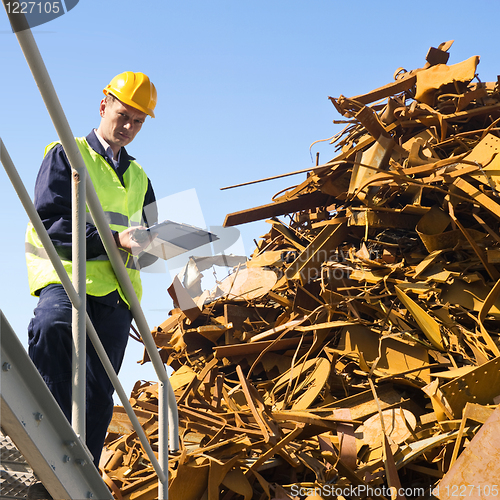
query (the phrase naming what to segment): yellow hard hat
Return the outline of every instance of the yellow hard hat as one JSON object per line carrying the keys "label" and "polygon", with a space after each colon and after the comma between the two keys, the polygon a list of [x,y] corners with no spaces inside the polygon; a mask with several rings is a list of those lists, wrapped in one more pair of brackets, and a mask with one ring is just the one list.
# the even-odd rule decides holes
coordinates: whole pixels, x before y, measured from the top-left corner
{"label": "yellow hard hat", "polygon": [[146,74],[138,72],[136,73],[128,71],[115,76],[107,86],[102,90],[106,96],[109,92],[124,103],[133,107],[155,118],[154,111],[157,101],[157,93],[155,87]]}

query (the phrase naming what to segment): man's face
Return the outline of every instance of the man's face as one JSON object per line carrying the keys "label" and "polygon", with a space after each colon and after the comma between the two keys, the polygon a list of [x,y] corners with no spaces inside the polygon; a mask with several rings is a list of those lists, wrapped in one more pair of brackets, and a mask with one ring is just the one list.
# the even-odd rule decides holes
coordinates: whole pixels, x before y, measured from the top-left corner
{"label": "man's face", "polygon": [[100,106],[101,122],[98,131],[100,135],[110,146],[116,156],[121,147],[129,144],[140,130],[146,118],[147,114],[140,111],[122,102],[115,98],[104,98],[101,102]]}

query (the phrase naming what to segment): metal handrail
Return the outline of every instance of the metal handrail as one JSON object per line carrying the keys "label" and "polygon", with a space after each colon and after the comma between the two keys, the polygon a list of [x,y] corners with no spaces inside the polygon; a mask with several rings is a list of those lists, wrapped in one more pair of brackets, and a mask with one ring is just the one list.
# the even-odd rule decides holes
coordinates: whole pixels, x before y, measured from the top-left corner
{"label": "metal handrail", "polygon": [[[86,194],[87,204],[103,243],[116,276],[130,306],[131,311],[159,380],[159,446],[160,470],[155,469],[160,479],[159,490],[159,500],[168,499],[168,484],[164,472],[168,474],[168,444],[170,440],[171,449],[178,449],[178,413],[174,394],[163,363],[157,349],[138,299],[115,243],[90,177],[86,174]],[[26,24],[21,31],[15,30],[17,38],[47,108],[72,168],[79,172],[86,171],[86,167],[53,86],[49,75],[30,29]],[[7,9],[6,10],[12,25],[20,19],[12,19]],[[87,329],[91,325],[90,332],[94,328],[87,319]],[[2,147],[4,158],[6,155],[5,148]],[[92,331],[89,336],[93,338]],[[67,292],[71,300],[71,295]],[[119,395],[119,390],[115,387]]]}

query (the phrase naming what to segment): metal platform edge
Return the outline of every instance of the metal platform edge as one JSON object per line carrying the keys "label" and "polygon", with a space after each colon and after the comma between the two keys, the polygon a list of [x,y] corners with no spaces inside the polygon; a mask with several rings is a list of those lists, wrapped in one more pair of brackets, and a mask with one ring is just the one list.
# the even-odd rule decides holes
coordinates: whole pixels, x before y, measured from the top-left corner
{"label": "metal platform edge", "polygon": [[77,500],[88,498],[103,500],[112,500],[113,496],[99,474],[86,447],[74,432],[4,315],[0,308],[0,341],[1,345],[0,372],[1,399],[0,404],[0,418],[1,426],[11,439],[54,499]]}

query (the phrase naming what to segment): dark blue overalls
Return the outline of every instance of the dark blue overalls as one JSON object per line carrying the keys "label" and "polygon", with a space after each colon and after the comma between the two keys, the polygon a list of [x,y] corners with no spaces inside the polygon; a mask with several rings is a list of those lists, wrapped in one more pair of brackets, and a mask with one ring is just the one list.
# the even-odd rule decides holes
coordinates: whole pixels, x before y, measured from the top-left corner
{"label": "dark blue overalls", "polygon": [[[54,284],[46,287],[41,291],[40,298],[28,328],[29,340],[29,354],[45,382],[67,418],[71,423],[72,403],[72,308],[71,303],[62,286]],[[94,458],[94,464],[98,467],[102,447],[113,412],[113,387],[90,341],[87,338],[86,389],[86,444]],[[132,316],[127,306],[116,291],[102,298],[87,296],[87,312],[117,374],[123,359],[129,334]]]}

